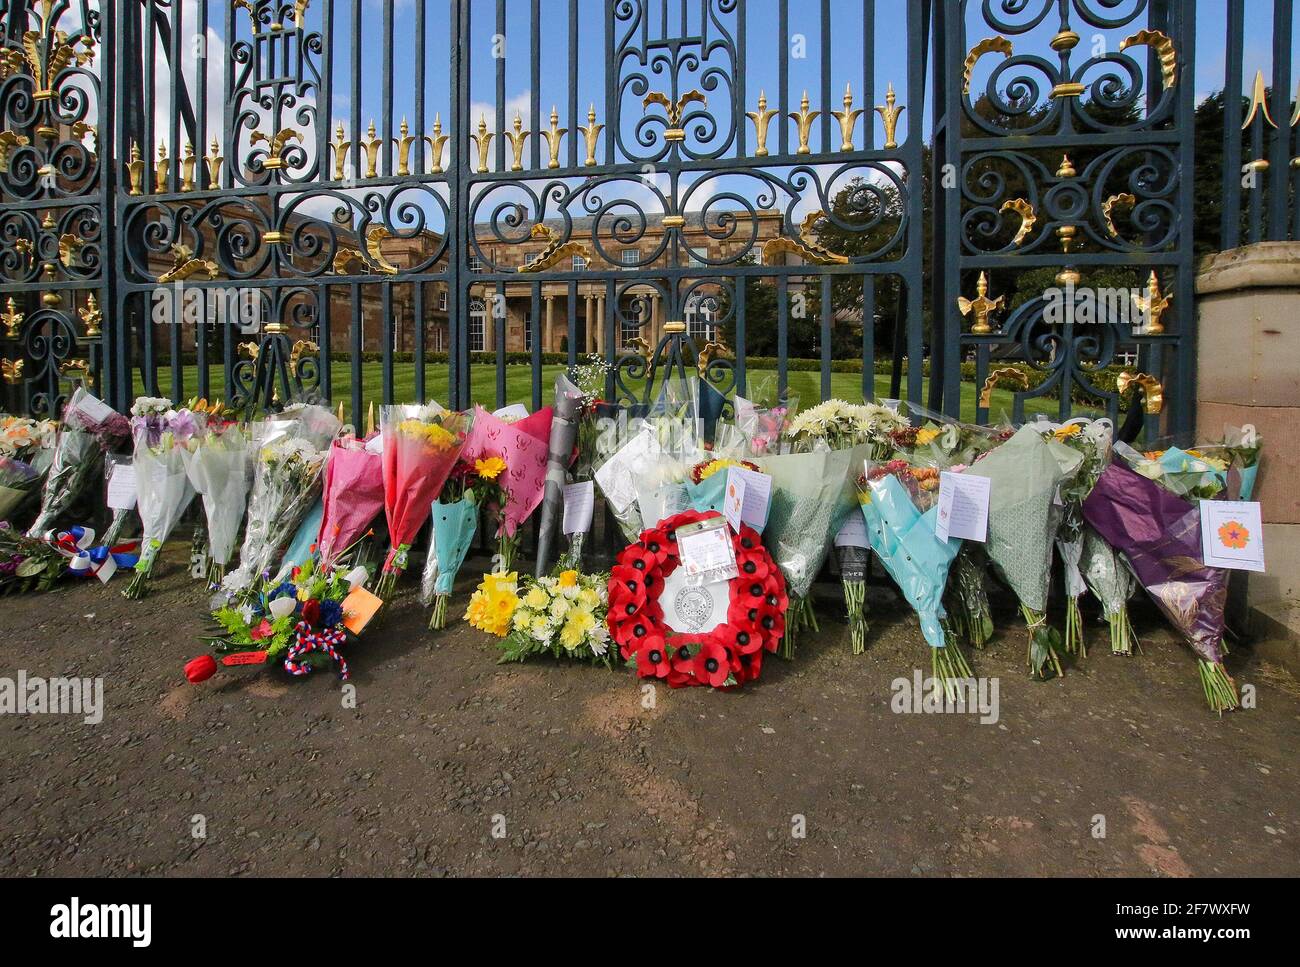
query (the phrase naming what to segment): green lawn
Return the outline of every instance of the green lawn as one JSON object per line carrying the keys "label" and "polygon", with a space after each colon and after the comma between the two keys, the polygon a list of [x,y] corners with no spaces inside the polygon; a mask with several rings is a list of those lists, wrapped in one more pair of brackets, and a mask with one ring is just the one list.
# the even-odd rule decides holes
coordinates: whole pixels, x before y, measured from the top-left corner
{"label": "green lawn", "polygon": [[[532,406],[533,376],[531,368],[523,365],[511,365],[506,368],[506,404],[521,402]],[[471,387],[474,400],[490,408],[496,408],[496,366],[488,364],[471,366]],[[820,401],[820,372],[799,370],[788,372],[789,392],[798,396],[801,406],[806,407]],[[378,408],[383,402],[383,368],[380,362],[368,362],[362,365],[362,419],[371,402]],[[334,404],[342,403],[349,416],[352,403],[352,370],[349,363],[334,361],[331,371]],[[414,363],[394,365],[394,402],[408,402],[416,400]],[[861,375],[857,373],[831,373],[831,390],[834,397],[850,400],[861,399]],[[446,366],[429,364],[426,369],[426,397],[445,402],[448,397],[448,379]],[[961,417],[968,422],[974,420],[978,390],[973,384],[963,383]],[[1006,390],[994,390],[990,416],[995,420],[1003,413],[1010,417],[1013,393]],[[189,366],[184,371],[180,397],[187,398],[198,393],[198,367]],[[549,401],[555,377],[564,368],[558,364],[543,367],[542,381],[543,405]],[[1055,413],[1055,400],[1026,400],[1026,417],[1042,412],[1051,415]],[[219,397],[224,393],[224,374],[219,367],[211,367],[210,396]],[[890,377],[877,375],[875,379],[875,395],[883,397],[890,395]],[[751,384],[765,378],[775,382],[775,372],[749,369],[748,376]],[[171,394],[170,370],[159,371],[159,390],[164,395]],[[144,393],[142,382],[137,374],[136,395]],[[906,380],[901,391],[906,396]]]}

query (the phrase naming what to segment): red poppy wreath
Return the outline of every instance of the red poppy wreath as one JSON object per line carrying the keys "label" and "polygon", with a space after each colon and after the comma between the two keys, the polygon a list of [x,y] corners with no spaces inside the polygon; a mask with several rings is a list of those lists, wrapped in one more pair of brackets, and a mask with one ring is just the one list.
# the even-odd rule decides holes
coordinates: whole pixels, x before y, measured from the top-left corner
{"label": "red poppy wreath", "polygon": [[626,664],[636,667],[639,678],[664,679],[671,688],[706,685],[727,690],[759,678],[764,652],[775,652],[784,633],[788,598],[783,575],[771,558],[758,533],[746,525],[732,537],[739,575],[729,583],[726,618],[706,632],[676,631],[666,621],[661,599],[679,562],[676,534],[679,527],[720,516],[717,512],[688,511],[663,520],[618,554],[609,582],[608,626]]}

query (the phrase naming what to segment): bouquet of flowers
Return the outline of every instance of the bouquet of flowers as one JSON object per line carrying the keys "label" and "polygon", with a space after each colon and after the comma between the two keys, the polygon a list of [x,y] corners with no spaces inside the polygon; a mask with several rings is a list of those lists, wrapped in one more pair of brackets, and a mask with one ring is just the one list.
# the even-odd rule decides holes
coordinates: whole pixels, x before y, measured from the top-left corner
{"label": "bouquet of flowers", "polygon": [[971,677],[970,669],[955,640],[950,641],[945,633],[946,612],[942,602],[950,568],[962,542],[941,540],[936,533],[937,506],[940,472],[936,468],[915,466],[897,458],[882,464],[873,464],[865,477],[859,479],[859,499],[872,549],[918,616],[923,634],[931,650],[933,678],[941,682],[950,699],[955,695],[958,680]]}
{"label": "bouquet of flowers", "polygon": [[763,540],[784,575],[789,594],[791,611],[782,645],[782,657],[792,658],[797,629],[803,624],[819,629],[808,596],[813,582],[825,561],[830,545],[849,514],[857,511],[854,468],[861,466],[872,450],[868,444],[845,450],[822,450],[765,457],[757,460],[760,470],[772,476],[772,497]]}
{"label": "bouquet of flowers", "polygon": [[91,483],[99,478],[104,452],[115,450],[131,437],[130,421],[78,385],[63,412],[62,424],[53,451],[53,456],[43,487],[41,509],[27,536],[37,537],[45,535],[75,500],[85,493]]}
{"label": "bouquet of flowers", "polygon": [[500,505],[505,501],[499,482],[506,468],[503,460],[498,457],[487,457],[468,462],[464,460],[457,463],[437,500],[433,502],[431,510],[431,543],[422,580],[420,601],[433,607],[429,626],[431,630],[446,628],[447,606],[458,573],[471,547],[477,529],[479,509],[491,503]]}
{"label": "bouquet of flowers", "polygon": [[8,522],[14,515],[36,492],[40,486],[42,471],[31,464],[13,457],[0,456],[0,520]]}
{"label": "bouquet of flowers", "polygon": [[385,505],[391,543],[377,592],[384,600],[392,595],[397,581],[406,568],[412,543],[430,514],[432,506],[463,450],[469,428],[466,415],[446,411],[436,404],[384,407],[381,416]]}
{"label": "bouquet of flowers", "polygon": [[142,524],[141,554],[131,582],[123,593],[127,598],[140,599],[147,594],[153,565],[165,541],[194,496],[184,465],[185,445],[203,429],[203,417],[187,409],[174,410],[167,399],[140,397],[133,406],[131,423],[135,442],[133,458],[137,492],[137,508]]}
{"label": "bouquet of flowers", "polygon": [[0,521],[0,595],[34,590],[43,592],[51,590],[64,570],[65,559],[51,544],[43,540],[25,536],[6,521]]}
{"label": "bouquet of flowers", "polygon": [[544,493],[549,454],[549,442],[553,411],[549,406],[515,423],[508,423],[479,407],[475,412],[473,426],[464,447],[463,459],[467,461],[500,460],[505,467],[496,480],[501,499],[495,501],[498,518],[498,556],[493,570],[500,572],[512,571],[519,545],[518,528],[538,506]]}
{"label": "bouquet of flowers", "polygon": [[1055,504],[1058,489],[1075,475],[1083,459],[1080,454],[1026,425],[1000,446],[986,454],[964,472],[991,479],[987,554],[1015,593],[1028,627],[1028,664],[1032,673],[1040,677],[1062,673],[1056,650],[1061,634],[1047,625],[1046,614],[1053,548],[1059,521]]}
{"label": "bouquet of flowers", "polygon": [[472,595],[464,618],[472,627],[499,638],[505,638],[512,628],[513,616],[519,604],[517,572],[484,574],[482,581]]}
{"label": "bouquet of flowers", "polygon": [[371,525],[384,510],[383,456],[375,439],[368,443],[346,436],[333,442],[325,472],[322,499],[322,513],[317,540],[321,562],[328,565],[336,563],[343,554],[371,531]]}
{"label": "bouquet of flowers", "polygon": [[35,494],[54,457],[53,447],[57,428],[55,422],[4,415],[0,417],[0,520],[10,520],[21,507]]}
{"label": "bouquet of flowers", "polygon": [[315,669],[338,663],[341,680],[349,680],[348,664],[339,650],[356,638],[345,625],[353,613],[352,594],[365,594],[363,587],[368,575],[365,567],[350,570],[318,563],[311,557],[282,581],[260,580],[252,587],[253,594],[229,595],[213,611],[214,632],[204,639],[219,658],[207,655],[189,661],[184,669],[188,681],[197,684],[213,676],[220,664],[227,667],[282,664],[285,671],[295,677],[305,676]]}
{"label": "bouquet of flowers", "polygon": [[212,584],[220,583],[231,560],[245,513],[248,494],[251,457],[251,442],[246,428],[235,423],[222,426],[211,425],[203,435],[194,437],[182,452],[186,473],[194,491],[202,497],[207,525],[208,582]]}
{"label": "bouquet of flowers", "polygon": [[[501,653],[499,663],[524,660],[535,655],[550,655],[556,658],[571,658],[611,666],[607,610],[606,575],[585,575],[575,570],[564,570],[553,576],[521,579],[514,592],[516,605],[509,621],[509,630],[500,641]],[[481,598],[478,604],[471,600],[470,615],[487,611],[487,604]]]}
{"label": "bouquet of flowers", "polygon": [[317,446],[320,436],[304,432],[303,425],[296,421],[270,421],[253,427],[253,440],[258,441],[239,567],[227,574],[220,585],[227,594],[254,593],[260,576],[271,570],[320,495],[328,451]]}
{"label": "bouquet of flowers", "polygon": [[1105,468],[1082,508],[1087,521],[1107,543],[1122,555],[1158,606],[1198,656],[1198,669],[1207,701],[1212,709],[1219,712],[1237,707],[1236,687],[1223,665],[1224,610],[1227,593],[1227,571],[1204,565],[1199,509],[1194,503],[1118,461]]}
{"label": "bouquet of flowers", "polygon": [[1058,492],[1060,523],[1056,544],[1058,554],[1062,560],[1066,598],[1066,622],[1063,646],[1066,653],[1086,657],[1086,642],[1079,600],[1088,588],[1083,569],[1086,524],[1081,507],[1104,467],[1109,452],[1113,429],[1109,420],[1092,421],[1080,417],[1058,426],[1049,423],[1037,428],[1051,434],[1054,440],[1079,453],[1082,462],[1075,474],[1063,483]]}

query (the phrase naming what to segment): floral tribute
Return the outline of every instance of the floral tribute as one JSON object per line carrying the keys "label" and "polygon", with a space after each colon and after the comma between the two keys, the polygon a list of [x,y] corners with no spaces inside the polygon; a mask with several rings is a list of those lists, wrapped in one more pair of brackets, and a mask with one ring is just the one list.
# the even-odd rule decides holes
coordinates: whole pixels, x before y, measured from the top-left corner
{"label": "floral tribute", "polygon": [[315,669],[337,664],[341,680],[349,680],[348,664],[340,652],[349,640],[350,595],[365,583],[369,573],[362,566],[348,570],[338,565],[317,565],[314,554],[304,565],[294,568],[284,580],[265,579],[255,587],[250,595],[218,595],[212,617],[216,630],[204,639],[218,656],[204,655],[185,664],[186,679],[196,684],[210,678],[219,667],[281,664],[288,674],[300,678]]}
{"label": "floral tribute", "polygon": [[609,665],[609,633],[606,622],[607,592],[605,575],[585,575],[576,570],[567,569],[550,576],[518,579],[515,574],[487,575],[472,598],[466,618],[472,625],[501,639],[499,663],[522,661],[537,655],[574,659]]}
{"label": "floral tribute", "polygon": [[666,624],[660,598],[666,580],[679,565],[677,529],[720,514],[687,511],[668,518],[642,533],[640,540],[620,551],[609,580],[607,627],[623,661],[636,668],[639,678],[663,679],[670,687],[707,686],[728,690],[759,678],[764,653],[776,652],[786,630],[786,614],[789,603],[785,580],[755,530],[745,525],[732,537],[739,574],[731,583],[727,620],[707,633],[676,632]]}

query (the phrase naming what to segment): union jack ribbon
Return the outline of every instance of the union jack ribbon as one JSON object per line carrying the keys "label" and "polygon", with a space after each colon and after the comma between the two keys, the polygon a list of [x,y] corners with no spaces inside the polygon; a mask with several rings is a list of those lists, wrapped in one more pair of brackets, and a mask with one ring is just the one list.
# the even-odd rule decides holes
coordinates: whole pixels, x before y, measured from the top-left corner
{"label": "union jack ribbon", "polygon": [[311,672],[311,664],[301,660],[307,655],[316,652],[324,653],[340,665],[340,679],[345,682],[350,678],[346,661],[336,649],[346,641],[345,633],[337,629],[315,632],[307,622],[300,622],[295,627],[296,641],[289,649],[284,663],[285,671],[296,676],[304,676]]}

